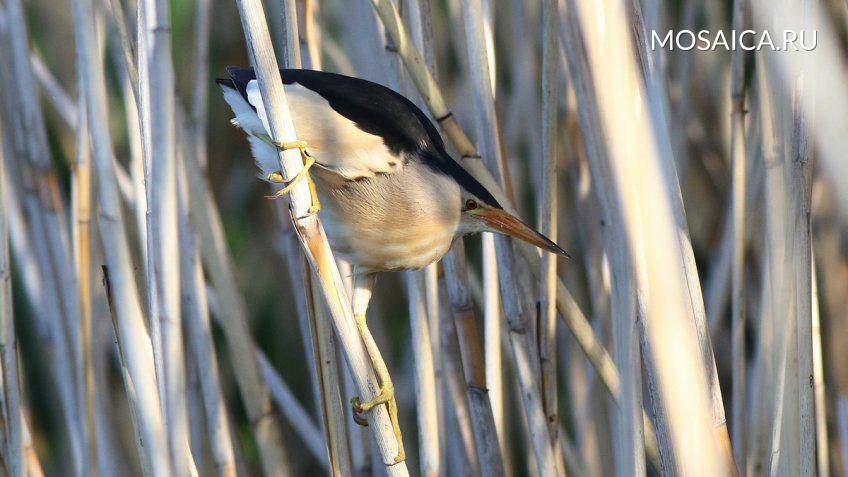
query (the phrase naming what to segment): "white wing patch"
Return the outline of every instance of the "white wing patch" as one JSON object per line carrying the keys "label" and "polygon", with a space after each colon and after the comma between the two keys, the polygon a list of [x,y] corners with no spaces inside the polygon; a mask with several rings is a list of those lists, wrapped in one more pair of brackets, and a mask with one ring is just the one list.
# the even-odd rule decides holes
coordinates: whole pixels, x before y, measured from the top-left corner
{"label": "white wing patch", "polygon": [[268,136],[268,134],[263,123],[258,115],[237,90],[227,87],[222,87],[224,97],[236,116],[230,122],[248,133],[248,139],[257,166],[260,171],[258,177],[265,180],[270,173],[280,171],[279,156],[276,148],[259,138]]}
{"label": "white wing patch", "polygon": [[[362,131],[351,121],[337,112],[318,94],[298,84],[284,86],[297,137],[307,142],[309,152],[315,157],[317,164],[347,180],[353,180],[372,177],[379,173],[392,173],[400,171],[403,166],[403,158],[389,151],[381,137]],[[254,156],[263,178],[279,169],[277,150],[259,137],[267,137],[267,124],[257,82],[253,80],[249,82],[246,89],[249,103],[235,90],[223,86],[225,99],[229,104],[236,116],[231,122],[247,132]]]}

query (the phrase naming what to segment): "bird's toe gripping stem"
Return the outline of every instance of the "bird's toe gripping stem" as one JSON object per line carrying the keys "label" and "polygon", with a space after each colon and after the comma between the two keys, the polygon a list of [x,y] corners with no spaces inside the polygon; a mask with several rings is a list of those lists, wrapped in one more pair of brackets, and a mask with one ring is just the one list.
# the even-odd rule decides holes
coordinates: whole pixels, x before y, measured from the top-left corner
{"label": "bird's toe gripping stem", "polygon": [[353,418],[356,423],[363,426],[367,426],[368,422],[361,414],[372,410],[377,406],[384,404],[387,406],[389,415],[393,430],[394,435],[398,444],[398,453],[395,458],[394,463],[396,464],[405,460],[405,451],[403,445],[402,436],[399,428],[397,402],[395,400],[394,387],[390,381],[382,383],[379,394],[370,400],[363,403],[359,397],[351,398],[351,403],[353,411]]}
{"label": "bird's toe gripping stem", "polygon": [[281,172],[275,172],[268,174],[266,178],[269,182],[287,185],[268,198],[278,198],[290,193],[294,186],[301,180],[306,179],[309,187],[312,204],[309,209],[309,213],[314,213],[319,211],[321,207],[320,203],[314,183],[308,173],[309,169],[315,162],[314,158],[307,152],[307,142],[298,140],[289,142],[273,143],[278,149],[282,150],[299,149],[303,163],[303,167],[293,179],[286,181]]}

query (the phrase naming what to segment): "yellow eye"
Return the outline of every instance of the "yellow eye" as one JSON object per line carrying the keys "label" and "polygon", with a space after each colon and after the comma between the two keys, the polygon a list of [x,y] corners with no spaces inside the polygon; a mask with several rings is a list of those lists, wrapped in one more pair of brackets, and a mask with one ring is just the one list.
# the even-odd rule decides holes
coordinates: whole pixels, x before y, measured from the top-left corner
{"label": "yellow eye", "polygon": [[473,210],[477,208],[478,208],[478,206],[477,202],[471,199],[468,199],[465,204],[466,210]]}

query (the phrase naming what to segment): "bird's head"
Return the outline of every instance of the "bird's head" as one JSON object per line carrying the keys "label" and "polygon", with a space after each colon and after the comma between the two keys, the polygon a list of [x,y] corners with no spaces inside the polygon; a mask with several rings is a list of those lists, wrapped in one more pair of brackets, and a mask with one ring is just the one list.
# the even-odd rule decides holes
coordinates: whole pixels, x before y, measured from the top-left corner
{"label": "bird's head", "polygon": [[463,190],[461,210],[461,227],[466,233],[483,232],[490,232],[499,233],[517,238],[547,251],[564,256],[569,257],[568,253],[551,240],[496,204],[490,204]]}

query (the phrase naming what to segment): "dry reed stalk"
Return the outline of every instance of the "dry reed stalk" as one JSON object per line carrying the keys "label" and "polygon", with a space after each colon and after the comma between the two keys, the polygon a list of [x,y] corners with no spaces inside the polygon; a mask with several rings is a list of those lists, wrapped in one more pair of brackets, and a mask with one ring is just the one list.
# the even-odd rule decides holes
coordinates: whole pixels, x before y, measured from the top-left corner
{"label": "dry reed stalk", "polygon": [[[3,468],[9,477],[23,477],[28,467],[24,459],[23,428],[23,417],[21,407],[21,399],[20,380],[18,374],[18,364],[17,345],[15,333],[12,297],[11,268],[9,249],[9,224],[7,208],[5,180],[0,180],[0,373],[2,373],[2,389],[0,389],[0,415],[3,421],[2,444]],[[5,150],[0,149],[0,177],[5,177]],[[0,135],[0,148],[8,139]]]}
{"label": "dry reed stalk", "polygon": [[439,297],[440,290],[439,283],[439,263],[433,263],[425,268],[421,274],[424,282],[425,304],[426,315],[428,319],[428,323],[434,372],[435,387],[434,391],[436,401],[438,425],[439,432],[437,438],[437,442],[440,458],[439,469],[446,469],[446,442],[447,438],[444,395],[444,385],[441,346],[440,306]]}
{"label": "dry reed stalk", "polygon": [[[710,395],[711,413],[714,429],[714,434],[722,453],[728,461],[732,461],[733,457],[713,350],[706,322],[706,312],[698,273],[684,209],[677,163],[682,169],[688,162],[684,160],[674,161],[674,141],[667,132],[672,130],[665,112],[671,110],[666,93],[666,84],[660,73],[658,64],[660,52],[648,50],[648,26],[645,22],[640,3],[635,1],[632,8],[637,50],[643,59],[642,64],[651,115],[656,125],[659,152],[664,168],[670,172],[665,177],[668,182],[667,186],[671,192],[671,204],[675,222],[680,231],[678,241],[688,289],[688,317],[696,331],[701,359]],[[650,389],[656,389],[656,378],[651,365],[650,354],[646,351],[648,364],[647,373]],[[691,1],[686,7],[690,10],[695,9]],[[639,336],[645,335],[644,328]],[[684,14],[694,15],[688,11]],[[731,464],[730,468],[737,468]]]}
{"label": "dry reed stalk", "polygon": [[77,62],[84,79],[89,128],[93,147],[100,212],[98,221],[106,262],[111,271],[111,285],[115,310],[115,332],[121,343],[121,353],[127,392],[136,422],[139,451],[143,458],[146,471],[156,475],[163,475],[171,471],[169,461],[149,336],[145,329],[130,257],[113,167],[113,151],[108,129],[101,126],[108,123],[105,81],[102,62],[94,55],[99,50],[96,40],[92,0],[76,0],[72,3],[77,45]]}
{"label": "dry reed stalk", "polygon": [[[476,408],[485,408],[472,399],[486,403],[484,393],[474,393],[469,383],[469,370],[463,366],[463,347],[458,325],[463,322],[452,316],[454,312],[453,298],[449,293],[451,288],[448,269],[449,263],[446,257],[443,261],[445,268],[445,281],[441,287],[440,338],[443,369],[443,390],[445,406],[445,420],[446,434],[446,463],[445,472],[469,475],[503,475],[503,464],[501,460],[500,446],[485,446],[480,443],[497,442],[490,439],[497,439],[493,421],[476,416]],[[477,367],[475,373],[480,373],[483,368]],[[492,468],[492,462],[501,466]],[[489,474],[490,470],[500,472],[495,474]],[[467,299],[467,291],[463,288],[458,291],[464,291]],[[462,462],[457,467],[456,461]],[[487,433],[480,436],[481,431]]]}
{"label": "dry reed stalk", "polygon": [[[361,341],[355,327],[350,304],[318,216],[307,211],[312,206],[307,184],[301,181],[294,188],[289,196],[293,222],[308,259],[316,274],[339,338],[363,399],[367,400],[376,395],[378,386]],[[258,0],[237,0],[247,42],[256,70],[270,135],[276,141],[291,141],[296,139],[271,43],[263,7]],[[398,445],[392,433],[387,411],[381,406],[366,415],[377,442],[382,460],[389,475],[408,475],[405,462],[393,463],[398,451]],[[285,178],[293,178],[304,165],[298,151],[288,150],[280,153],[282,173]]]}
{"label": "dry reed stalk", "polygon": [[185,325],[189,354],[197,370],[198,385],[202,399],[205,428],[213,461],[217,475],[224,477],[233,477],[237,474],[225,400],[221,390],[220,373],[213,340],[206,293],[206,287],[195,233],[190,224],[188,191],[183,162],[189,159],[183,158],[179,178],[179,214],[181,295],[181,312],[185,319]]}
{"label": "dry reed stalk", "polygon": [[[754,25],[776,31],[816,31],[816,47],[812,50],[775,55],[774,71],[785,93],[791,93],[797,97],[799,110],[806,119],[811,137],[817,147],[817,157],[820,158],[839,203],[839,212],[844,217],[848,212],[848,187],[845,179],[848,175],[848,161],[844,161],[844,151],[848,149],[848,138],[844,133],[848,125],[848,95],[841,86],[848,82],[848,66],[837,40],[839,36],[828,20],[829,16],[822,6],[811,2],[789,2],[781,5],[784,14],[776,15],[772,3],[758,0],[752,2]],[[799,85],[796,80],[802,72],[805,80]]]}
{"label": "dry reed stalk", "polygon": [[323,40],[319,33],[315,19],[317,10],[319,5],[316,1],[308,0],[300,0],[302,7],[303,28],[299,29],[300,33],[299,38],[300,44],[305,46],[308,53],[307,58],[308,61],[307,68],[321,71],[323,62],[321,56],[321,44]]}
{"label": "dry reed stalk", "polygon": [[5,120],[17,161],[13,162],[24,191],[24,202],[33,230],[41,230],[32,234],[37,241],[39,266],[43,281],[51,283],[56,307],[52,313],[38,316],[45,325],[44,334],[56,348],[53,356],[62,412],[68,427],[70,451],[74,473],[78,476],[86,472],[85,434],[82,407],[82,358],[80,337],[78,333],[80,318],[80,302],[63,196],[59,186],[59,179],[51,163],[44,120],[31,69],[29,43],[22,5],[19,0],[13,0],[5,3],[4,51],[8,51],[11,65],[3,74],[15,76],[7,80],[10,84],[21,82],[22,87],[7,91],[3,101]]}
{"label": "dry reed stalk", "polygon": [[[494,234],[482,233],[480,239],[483,268],[483,358],[486,368],[486,384],[488,389],[500,450],[504,458],[508,456],[504,431],[504,417],[503,360],[501,354],[501,334],[502,326],[500,286],[498,278],[498,262]],[[483,66],[488,69],[491,89],[491,96],[494,100],[497,88],[494,42],[494,13],[492,0],[482,0],[483,34],[483,42],[485,49],[486,60]],[[505,169],[505,155],[501,155],[501,166]],[[429,50],[422,45],[415,45],[422,51]],[[427,66],[430,71],[435,71],[428,62]],[[507,184],[511,179],[507,177]]]}
{"label": "dry reed stalk", "polygon": [[332,326],[319,297],[320,292],[314,276],[308,269],[308,263],[304,263],[304,276],[307,287],[308,318],[310,325],[314,365],[319,381],[321,412],[326,440],[326,451],[328,455],[329,468],[334,476],[351,475],[352,465],[347,439],[347,423],[340,388],[341,378]]}
{"label": "dry reed stalk", "polygon": [[[816,70],[805,72],[798,70],[794,77],[792,142],[791,147],[789,185],[794,214],[789,220],[793,230],[792,248],[794,270],[796,337],[798,402],[800,423],[799,433],[800,475],[811,476],[816,473],[816,432],[815,379],[813,349],[813,332],[812,275],[814,271],[812,256],[812,230],[811,219],[812,169],[813,149],[809,143],[812,136],[807,111],[800,106],[801,89],[805,87],[805,78]],[[808,16],[807,10],[812,2],[802,1],[799,9],[802,16],[796,20],[802,28],[810,27],[805,22]]]}
{"label": "dry reed stalk", "polygon": [[[776,390],[778,400],[774,414],[778,422],[772,429],[771,472],[786,472],[796,475],[812,475],[815,471],[815,408],[813,390],[813,380],[810,223],[810,157],[807,144],[810,127],[809,103],[805,104],[809,86],[802,78],[815,82],[816,70],[780,69],[785,57],[798,55],[788,52],[784,55],[762,53],[764,64],[759,70],[763,96],[772,102],[772,119],[774,126],[766,153],[766,201],[768,209],[767,234],[767,261],[772,268],[770,276],[775,282],[768,298],[778,321],[774,341],[779,349],[774,363],[779,363]],[[800,27],[806,19],[808,12],[782,5],[769,15],[779,25]],[[762,22],[762,6],[754,2],[754,19]],[[791,81],[792,87],[787,89],[783,81]],[[823,158],[828,152],[826,148],[821,148]]]}
{"label": "dry reed stalk", "polygon": [[758,335],[759,340],[754,370],[755,381],[750,394],[775,395],[775,401],[766,401],[756,408],[749,431],[747,472],[766,472],[771,464],[772,427],[777,425],[774,418],[777,412],[778,400],[782,401],[782,389],[778,388],[778,375],[782,374],[784,364],[781,357],[783,342],[779,318],[787,313],[777,311],[789,309],[786,305],[777,301],[782,295],[781,284],[776,282],[781,275],[778,267],[782,263],[775,258],[784,255],[773,251],[777,246],[771,225],[772,209],[780,209],[784,204],[771,205],[779,198],[774,197],[774,178],[776,168],[776,139],[771,98],[768,92],[763,55],[759,52],[756,57],[755,81],[752,85],[752,117],[758,121],[761,131],[759,144],[763,165],[761,169],[764,186],[763,201],[768,214],[762,225],[762,234],[766,247],[762,253],[763,269],[760,295],[761,299]]}
{"label": "dry reed stalk", "polygon": [[410,317],[410,323],[414,364],[416,411],[418,430],[420,471],[422,476],[434,477],[439,475],[440,466],[439,425],[437,406],[437,396],[431,340],[425,298],[423,271],[406,271],[405,278]]}
{"label": "dry reed stalk", "polygon": [[[208,102],[209,84],[209,72],[210,38],[212,18],[212,0],[197,0],[195,7],[195,28],[194,32],[195,40],[193,55],[194,62],[192,67],[193,71],[192,85],[193,91],[191,103],[191,116],[194,129],[194,140],[198,158],[205,161],[207,157],[207,145],[206,141]],[[200,165],[206,167],[205,162]]]}
{"label": "dry reed stalk", "polygon": [[837,396],[837,423],[840,446],[843,474],[848,470],[848,397],[844,396]]}
{"label": "dry reed stalk", "polygon": [[[309,279],[304,272],[308,267],[304,260],[291,260],[290,257],[301,255],[299,242],[291,229],[290,223],[282,222],[283,216],[278,217],[281,234],[277,249],[278,253],[283,261],[288,275],[289,282],[293,284],[304,283]],[[312,334],[312,327],[308,300],[312,298],[309,293],[294,293],[294,305],[297,321],[306,362],[312,364],[316,362],[314,355],[315,351],[314,338]],[[320,379],[315,368],[311,368],[309,375],[313,396],[314,405],[313,412],[319,412],[322,408],[321,386]],[[275,207],[280,216],[284,212],[281,207]]]}
{"label": "dry reed stalk", "polygon": [[816,272],[815,248],[811,245],[811,276],[810,280],[811,286],[811,322],[813,369],[813,377],[815,401],[816,436],[817,466],[817,475],[821,477],[830,477],[830,450],[827,425],[826,389],[824,379],[824,370],[822,350],[819,301],[818,296],[818,282]]}
{"label": "dry reed stalk", "polygon": [[[463,247],[455,246],[442,260],[453,323],[446,325],[446,320],[442,320],[442,350],[447,385],[454,384],[451,380],[455,378],[446,367],[454,366],[462,370],[465,390],[468,401],[468,410],[481,471],[487,475],[503,475],[503,459],[487,390],[487,384],[483,353],[483,343],[480,337],[475,318],[474,310],[467,287],[468,275]],[[452,344],[445,341],[456,339],[459,352],[453,352]],[[456,362],[452,361],[457,357],[461,358]]]}
{"label": "dry reed stalk", "polygon": [[[612,316],[634,312],[636,304],[627,283],[630,277],[637,278],[628,262],[627,246],[621,221],[614,218],[622,214],[611,191],[606,185],[612,182],[609,169],[609,159],[599,107],[596,103],[596,94],[588,57],[585,49],[586,41],[583,37],[582,28],[573,2],[569,2],[561,10],[561,36],[571,81],[574,88],[583,142],[588,161],[592,186],[600,206],[598,212],[604,225],[604,241],[610,265],[613,299],[611,305]],[[659,469],[674,469],[674,459],[668,431],[664,419],[657,418],[657,434],[655,434],[646,413],[642,412],[642,425],[645,438],[644,447],[652,463]],[[598,344],[594,347],[598,362],[607,363],[605,368],[596,367],[603,382],[614,398],[620,409],[637,401],[634,396],[628,399],[623,396],[623,383],[605,350]],[[624,328],[615,333],[622,345],[629,346],[627,324],[619,318],[619,326]],[[639,446],[637,434],[633,432],[630,438],[631,445]],[[630,394],[637,392],[635,383],[628,383]],[[644,326],[644,310],[640,308],[639,323]],[[650,359],[650,350],[643,346],[642,353]],[[626,453],[638,460],[638,451]],[[618,359],[627,359],[628,353],[623,353]],[[657,406],[660,402],[654,398],[653,403]],[[636,373],[631,370],[628,374],[632,376]],[[594,337],[586,331],[585,336]],[[618,452],[623,459],[625,454]],[[645,332],[639,336],[645,338]],[[655,413],[659,418],[663,414]]]}
{"label": "dry reed stalk", "polygon": [[[541,100],[542,108],[541,125],[541,143],[542,155],[539,164],[542,171],[540,198],[540,232],[552,240],[557,241],[557,170],[558,87],[557,68],[559,50],[557,33],[558,15],[557,0],[544,0],[542,7],[542,69]],[[556,341],[556,326],[557,322],[556,299],[557,257],[553,254],[543,254],[540,275],[539,353],[542,376],[542,389],[543,403],[552,444],[556,449],[559,429],[557,392]]]}
{"label": "dry reed stalk", "polygon": [[[744,50],[739,49],[731,53],[731,92],[732,96],[731,141],[730,157],[732,173],[731,182],[731,194],[732,262],[731,281],[732,285],[731,298],[731,341],[733,369],[732,374],[732,440],[734,456],[739,474],[744,474],[746,467],[746,388],[745,315],[744,266],[745,262],[746,158],[745,131],[745,59]],[[746,2],[742,0],[733,0],[733,28],[738,31],[744,29],[746,22]]]}
{"label": "dry reed stalk", "polygon": [[[201,256],[217,295],[224,329],[237,383],[254,437],[259,445],[259,453],[263,468],[273,471],[285,469],[282,439],[271,412],[267,386],[262,377],[254,354],[256,349],[247,320],[247,312],[243,297],[233,285],[236,281],[232,262],[225,239],[221,217],[205,176],[196,157],[190,149],[190,145],[183,141],[182,145],[190,196],[190,207],[192,222],[198,234]],[[189,131],[184,118],[178,107],[177,121],[178,131]]]}
{"label": "dry reed stalk", "polygon": [[[519,292],[520,278],[514,270],[514,253],[512,241],[502,236],[496,236],[495,245],[499,259],[498,269],[503,311],[508,324],[511,348],[529,429],[539,475],[557,475],[559,448],[551,446],[551,435],[548,429],[542,397],[540,366],[534,324],[528,319],[533,309],[523,302]],[[490,88],[489,67],[486,63],[488,56],[485,47],[482,14],[482,5],[479,0],[465,0],[461,3],[463,13],[478,141],[482,157],[501,185],[506,187],[505,177],[509,174],[504,166],[503,155],[499,145],[499,130],[494,108],[494,103]]]}
{"label": "dry reed stalk", "polygon": [[[595,318],[595,330],[598,335],[604,336],[604,327],[610,323],[608,270],[604,256],[601,228],[589,174],[587,162],[573,100],[569,99],[568,112],[566,123],[574,156],[577,161],[575,172],[571,174],[576,205],[577,223],[583,224],[577,231],[583,254],[581,261],[586,269],[592,313]],[[577,375],[568,379],[569,392],[576,394],[572,405],[575,415],[575,438],[580,444],[585,469],[592,475],[611,473],[612,469],[604,469],[605,465],[611,464],[610,460],[603,460],[601,456],[612,454],[611,450],[602,447],[611,442],[606,416],[606,404],[614,401],[603,391],[603,384],[589,364],[570,358],[571,363],[563,363],[563,367]],[[585,382],[585,395],[578,392],[580,382]],[[561,62],[565,71],[566,65],[564,52],[561,48]]]}
{"label": "dry reed stalk", "polygon": [[[589,63],[593,76],[609,80],[596,84],[595,92],[607,137],[616,139],[607,141],[612,176],[614,178],[628,241],[631,251],[644,251],[644,272],[649,292],[645,298],[650,344],[655,355],[662,398],[668,412],[670,427],[679,467],[683,473],[695,472],[701,475],[722,475],[726,469],[711,431],[707,382],[695,350],[697,345],[697,334],[685,321],[689,290],[679,261],[682,257],[672,254],[672,260],[668,259],[668,250],[680,250],[674,223],[673,192],[666,182],[659,150],[650,127],[650,117],[639,116],[650,114],[635,62],[635,50],[629,36],[623,5],[605,1],[602,5],[579,0],[577,10],[585,36]],[[602,17],[605,26],[602,32],[597,27]],[[637,169],[634,157],[644,158]]]}
{"label": "dry reed stalk", "polygon": [[97,433],[95,417],[95,381],[93,365],[92,326],[92,311],[91,214],[92,199],[91,156],[88,127],[81,74],[78,87],[79,91],[78,107],[76,156],[72,166],[72,182],[71,199],[72,203],[71,228],[76,271],[78,279],[80,302],[80,327],[83,373],[82,377],[86,436],[88,469],[97,469]]}
{"label": "dry reed stalk", "polygon": [[177,204],[177,167],[175,130],[175,79],[171,54],[169,6],[166,0],[147,0],[139,4],[139,10],[144,9],[144,24],[139,24],[139,60],[147,62],[139,68],[139,89],[142,94],[142,111],[145,111],[141,129],[146,131],[149,145],[142,150],[149,154],[144,162],[148,164],[149,180],[145,183],[148,197],[148,259],[152,264],[153,286],[146,291],[153,295],[157,305],[151,309],[150,322],[159,322],[161,355],[156,353],[157,347],[154,342],[154,359],[162,359],[157,366],[163,374],[159,375],[160,389],[164,389],[162,400],[174,475],[185,476],[197,473],[189,447],[189,440],[184,358],[180,301],[180,241],[178,237]]}
{"label": "dry reed stalk", "polygon": [[[26,272],[23,280],[35,318],[34,323],[37,339],[43,343],[44,360],[50,363],[65,424],[68,430],[71,456],[76,456],[72,462],[78,466],[74,470],[80,470],[80,446],[77,434],[80,430],[75,416],[74,389],[72,362],[67,345],[61,333],[61,324],[55,321],[62,317],[57,281],[52,271],[48,246],[44,237],[45,230],[38,208],[37,201],[29,184],[17,185],[23,178],[13,172],[9,176],[13,178],[6,185],[10,230],[12,238],[13,257],[17,260],[23,270],[33,271],[33,276]],[[21,144],[16,144],[14,151],[21,156],[25,156],[25,152],[21,153]],[[15,162],[9,161],[5,164],[7,172],[13,168]],[[24,193],[15,188],[30,189]],[[29,217],[30,223],[26,224],[25,214]],[[19,195],[23,196],[22,203],[18,200]]]}
{"label": "dry reed stalk", "polygon": [[[145,229],[137,231],[141,241],[145,244],[145,251],[143,255],[145,267],[145,285],[142,292],[146,295],[146,310],[155,368],[160,398],[164,410],[163,422],[170,438],[171,431],[167,424],[168,417],[165,363],[163,356],[163,341],[159,308],[160,302],[157,292],[162,271],[156,271],[156,252],[157,234],[162,229],[155,227],[157,200],[151,196],[154,191],[153,168],[152,162],[154,145],[151,139],[153,121],[151,117],[151,106],[157,102],[150,96],[155,93],[151,88],[151,75],[149,71],[150,44],[153,40],[148,37],[148,24],[156,21],[147,19],[148,15],[155,14],[155,9],[150,9],[144,0],[136,10],[136,37],[138,73],[135,79],[134,93],[138,110],[138,121],[141,140],[143,182],[139,199],[144,198],[144,202],[138,206],[146,213]],[[157,145],[157,151],[161,151],[163,146]],[[169,453],[172,444],[168,441]],[[161,170],[162,166],[156,166]]]}
{"label": "dry reed stalk", "polygon": [[[352,464],[348,442],[347,424],[340,387],[341,375],[333,331],[320,298],[320,290],[306,260],[298,260],[293,258],[302,256],[287,213],[283,211],[282,203],[278,203],[277,208],[283,232],[286,236],[287,253],[284,258],[292,284],[305,283],[303,299],[298,300],[298,314],[304,346],[313,362],[315,395],[322,419],[326,445],[326,456],[318,457],[326,464],[333,475],[350,475]],[[283,6],[283,23],[278,37],[283,38],[284,66],[294,68],[302,68],[301,61],[305,60],[311,69],[321,69],[317,34],[309,36],[306,41],[308,47],[304,55],[300,50],[301,38],[295,1],[286,0]],[[308,1],[303,10],[303,24],[312,23],[313,10]]]}
{"label": "dry reed stalk", "polygon": [[502,330],[501,304],[498,277],[498,266],[493,234],[483,234],[481,238],[482,269],[483,285],[483,333],[485,376],[497,437],[501,447],[502,456],[507,457],[504,430],[504,423],[505,417],[504,402],[505,394],[504,390],[502,348],[501,342]]}
{"label": "dry reed stalk", "polygon": [[[641,397],[639,379],[639,352],[636,343],[636,333],[634,315],[642,323],[645,318],[644,309],[636,304],[644,293],[644,278],[639,276],[636,263],[631,264],[623,218],[625,212],[619,207],[615,191],[603,185],[613,183],[614,179],[610,164],[609,149],[604,146],[603,127],[600,106],[593,102],[598,100],[595,89],[599,86],[583,75],[589,75],[591,71],[585,51],[577,53],[582,46],[588,44],[588,40],[579,37],[575,2],[570,2],[565,13],[568,34],[572,36],[572,41],[566,46],[566,54],[578,104],[589,160],[590,175],[600,207],[601,221],[606,224],[603,233],[605,248],[610,265],[611,277],[611,311],[614,359],[619,370],[624,370],[621,380],[617,414],[613,414],[613,426],[616,430],[613,435],[613,446],[615,461],[615,471],[620,474],[645,475],[643,431],[639,410],[633,405],[640,405]],[[663,469],[671,468],[665,450],[668,446],[660,445]],[[594,130],[587,135],[586,129]],[[647,357],[648,350],[643,350]],[[639,252],[633,251],[635,257]]]}

